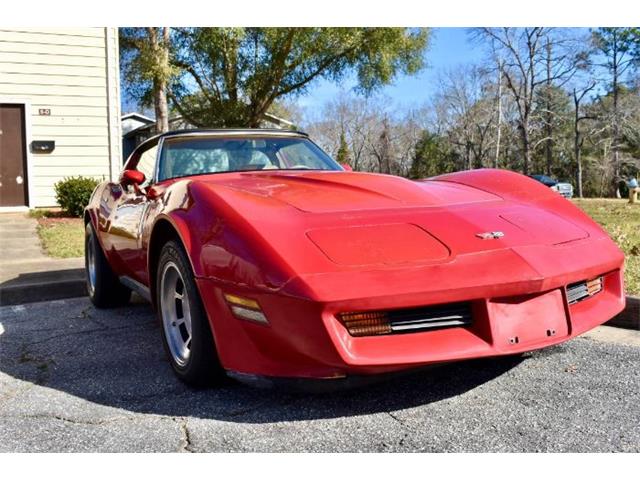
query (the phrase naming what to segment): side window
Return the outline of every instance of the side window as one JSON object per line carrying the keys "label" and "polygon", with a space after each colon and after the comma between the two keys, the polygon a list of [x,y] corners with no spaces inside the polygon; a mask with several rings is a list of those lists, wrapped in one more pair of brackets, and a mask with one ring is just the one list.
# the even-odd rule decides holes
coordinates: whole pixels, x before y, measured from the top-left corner
{"label": "side window", "polygon": [[156,162],[156,158],[158,147],[158,145],[155,145],[142,153],[138,161],[136,168],[140,172],[144,173],[146,180],[142,186],[148,186],[151,182],[153,178]]}

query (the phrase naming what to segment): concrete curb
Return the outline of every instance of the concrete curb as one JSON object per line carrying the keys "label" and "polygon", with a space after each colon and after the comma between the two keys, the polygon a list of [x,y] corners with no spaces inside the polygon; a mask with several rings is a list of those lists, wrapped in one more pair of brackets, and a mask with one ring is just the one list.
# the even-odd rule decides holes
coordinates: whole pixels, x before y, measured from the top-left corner
{"label": "concrete curb", "polygon": [[0,306],[12,305],[76,297],[87,296],[84,269],[67,269],[63,270],[38,272],[24,274],[17,278],[0,284]]}
{"label": "concrete curb", "polygon": [[630,296],[626,296],[626,308],[619,314],[607,323],[606,325],[622,328],[637,330],[640,330],[640,297]]}

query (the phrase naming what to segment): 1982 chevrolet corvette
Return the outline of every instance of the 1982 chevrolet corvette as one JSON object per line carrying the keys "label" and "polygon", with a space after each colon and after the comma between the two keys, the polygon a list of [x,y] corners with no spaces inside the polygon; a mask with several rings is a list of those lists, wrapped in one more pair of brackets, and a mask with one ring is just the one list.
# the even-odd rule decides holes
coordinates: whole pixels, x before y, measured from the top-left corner
{"label": "1982 chevrolet corvette", "polygon": [[130,156],[118,182],[106,182],[97,187],[85,212],[87,285],[92,302],[100,308],[126,304],[133,289],[152,302],[158,312],[165,349],[177,377],[190,384],[208,384],[226,375],[257,383],[307,379],[345,381],[447,361],[522,353],[565,341],[608,320],[624,308],[623,254],[597,224],[571,203],[541,183],[520,174],[498,170],[463,171],[417,182],[389,175],[352,172],[336,163],[303,133],[276,130],[203,130],[166,133],[144,142]]}

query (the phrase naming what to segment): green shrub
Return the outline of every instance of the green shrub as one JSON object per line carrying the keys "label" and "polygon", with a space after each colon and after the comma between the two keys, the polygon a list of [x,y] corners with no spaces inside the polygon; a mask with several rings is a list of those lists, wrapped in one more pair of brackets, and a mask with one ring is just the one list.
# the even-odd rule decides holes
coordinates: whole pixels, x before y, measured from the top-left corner
{"label": "green shrub", "polygon": [[71,216],[82,217],[84,208],[89,202],[92,192],[99,183],[96,179],[79,176],[77,177],[69,177],[57,182],[54,186],[57,201],[61,208]]}

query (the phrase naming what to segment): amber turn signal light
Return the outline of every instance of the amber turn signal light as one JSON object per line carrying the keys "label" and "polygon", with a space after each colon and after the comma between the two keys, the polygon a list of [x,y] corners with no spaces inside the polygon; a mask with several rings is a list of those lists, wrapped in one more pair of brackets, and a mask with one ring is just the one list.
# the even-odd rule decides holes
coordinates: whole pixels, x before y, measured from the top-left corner
{"label": "amber turn signal light", "polygon": [[347,329],[350,335],[356,337],[363,336],[382,335],[391,333],[392,331],[388,316],[385,312],[350,312],[340,314],[339,318]]}
{"label": "amber turn signal light", "polygon": [[232,313],[238,318],[264,324],[268,324],[268,320],[262,311],[258,302],[252,299],[231,294],[226,294],[225,292],[224,297],[230,308]]}

